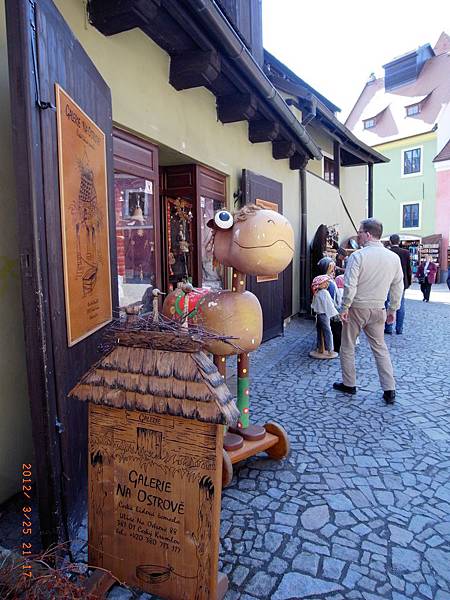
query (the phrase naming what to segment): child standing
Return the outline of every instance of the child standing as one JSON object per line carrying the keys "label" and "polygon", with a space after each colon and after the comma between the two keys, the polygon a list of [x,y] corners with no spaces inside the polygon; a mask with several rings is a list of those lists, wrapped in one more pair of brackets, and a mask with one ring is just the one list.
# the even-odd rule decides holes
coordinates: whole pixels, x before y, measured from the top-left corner
{"label": "child standing", "polygon": [[319,275],[312,280],[312,287],[313,297],[311,307],[316,314],[317,344],[317,350],[309,352],[310,358],[331,359],[335,358],[339,355],[334,351],[333,338],[330,323],[331,318],[338,315],[335,305],[328,291],[328,287],[332,278],[328,275]]}

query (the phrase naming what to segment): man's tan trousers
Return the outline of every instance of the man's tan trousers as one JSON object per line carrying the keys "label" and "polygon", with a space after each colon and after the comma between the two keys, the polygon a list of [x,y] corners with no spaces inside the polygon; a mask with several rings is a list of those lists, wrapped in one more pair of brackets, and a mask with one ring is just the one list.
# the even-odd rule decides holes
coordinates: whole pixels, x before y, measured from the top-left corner
{"label": "man's tan trousers", "polygon": [[390,390],[395,390],[395,381],[393,375],[393,369],[388,349],[385,343],[384,336],[384,328],[386,313],[384,309],[371,309],[349,308],[349,318],[347,323],[343,322],[340,356],[342,374],[344,386],[356,386],[355,357],[355,341],[362,329],[365,333],[367,338],[375,359],[381,386],[383,391]]}

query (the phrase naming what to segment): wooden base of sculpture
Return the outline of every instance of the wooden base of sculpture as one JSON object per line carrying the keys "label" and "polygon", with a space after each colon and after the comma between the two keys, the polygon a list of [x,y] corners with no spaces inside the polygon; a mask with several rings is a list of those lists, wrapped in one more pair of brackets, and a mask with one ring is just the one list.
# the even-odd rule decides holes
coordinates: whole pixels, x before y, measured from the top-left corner
{"label": "wooden base of sculpture", "polygon": [[230,484],[233,476],[233,469],[232,465],[262,452],[266,452],[270,458],[278,460],[284,458],[289,454],[290,446],[287,434],[283,427],[276,423],[270,422],[264,425],[265,433],[264,438],[254,441],[244,440],[242,448],[228,452],[224,451],[224,455],[222,477],[223,488]]}

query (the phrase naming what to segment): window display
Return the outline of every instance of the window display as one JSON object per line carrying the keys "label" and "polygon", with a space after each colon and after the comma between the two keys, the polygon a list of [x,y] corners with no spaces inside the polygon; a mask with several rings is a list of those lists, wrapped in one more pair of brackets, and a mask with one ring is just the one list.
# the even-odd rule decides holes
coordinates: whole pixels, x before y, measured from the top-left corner
{"label": "window display", "polygon": [[193,271],[193,220],[192,203],[189,199],[175,198],[166,198],[165,205],[167,240],[167,258],[169,278],[168,286],[169,290],[174,290],[179,282],[187,282],[192,283]]}
{"label": "window display", "polygon": [[214,257],[213,250],[212,229],[207,226],[208,221],[214,218],[215,212],[225,206],[224,202],[202,196],[200,197],[201,219],[202,272],[202,286],[214,289],[219,289],[223,288],[224,271],[224,267],[217,262]]}
{"label": "window display", "polygon": [[116,219],[116,231],[118,266],[119,301],[121,305],[128,304],[141,299],[146,287],[155,285],[155,239],[153,205],[153,182],[124,173],[115,173],[114,180]]}

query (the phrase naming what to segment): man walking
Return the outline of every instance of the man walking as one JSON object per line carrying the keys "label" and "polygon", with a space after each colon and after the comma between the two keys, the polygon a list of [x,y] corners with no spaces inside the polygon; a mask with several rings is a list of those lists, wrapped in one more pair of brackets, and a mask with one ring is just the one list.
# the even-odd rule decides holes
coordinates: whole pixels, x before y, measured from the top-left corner
{"label": "man walking", "polygon": [[[401,263],[403,274],[404,290],[401,299],[400,308],[397,310],[395,320],[395,326],[396,334],[403,334],[403,327],[405,312],[405,301],[404,297],[406,289],[410,287],[412,280],[412,274],[409,250],[399,247],[400,239],[399,234],[392,234],[390,237],[390,250],[399,256]],[[387,334],[393,334],[393,324],[386,323],[384,331]],[[389,300],[385,303],[388,304]]]}
{"label": "man walking", "polygon": [[[342,339],[340,356],[343,383],[334,383],[333,387],[343,393],[356,394],[355,349],[355,341],[361,330],[365,332],[375,359],[384,399],[389,405],[395,402],[395,383],[391,360],[384,339],[384,323],[394,323],[395,312],[399,309],[403,290],[403,274],[399,257],[394,253],[384,247],[380,240],[383,229],[381,221],[371,218],[362,221],[358,233],[358,242],[362,248],[352,254],[348,260],[346,271],[341,316],[343,323]],[[389,292],[390,300],[386,315],[384,304]]]}

